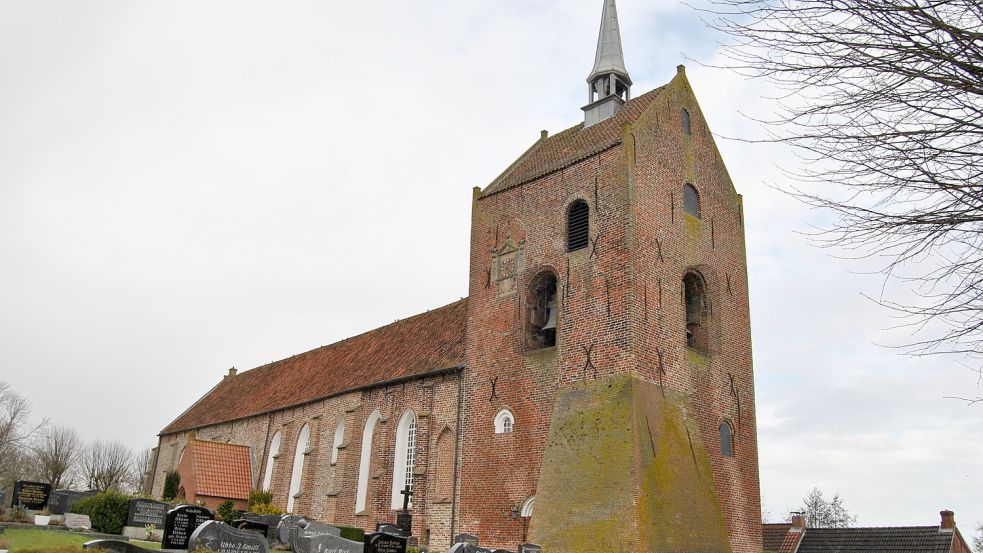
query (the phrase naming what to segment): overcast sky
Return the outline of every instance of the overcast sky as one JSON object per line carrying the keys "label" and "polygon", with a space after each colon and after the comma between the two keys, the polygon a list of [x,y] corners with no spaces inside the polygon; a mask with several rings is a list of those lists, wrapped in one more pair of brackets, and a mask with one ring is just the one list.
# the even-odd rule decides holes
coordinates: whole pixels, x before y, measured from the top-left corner
{"label": "overcast sky", "polygon": [[[220,380],[231,365],[243,370],[332,342],[466,296],[471,188],[486,185],[546,129],[554,133],[581,121],[602,2],[598,0],[284,1],[228,0],[0,0],[0,377],[33,403],[35,416],[75,427],[85,439],[123,440],[137,449],[156,445],[156,433]],[[824,219],[772,188],[796,159],[784,150],[720,139],[717,144],[745,201],[763,504],[778,518],[814,487],[841,494],[861,525],[938,524],[938,510],[951,508],[966,535],[983,516],[983,406],[970,407],[942,396],[979,394],[973,373],[949,358],[909,359],[877,344],[902,342],[907,335],[883,331],[896,322],[860,294],[879,294],[881,279],[808,243],[801,232]],[[698,64],[719,61],[716,41],[692,10],[673,0],[620,0],[619,6],[626,57],[636,95],[669,81],[684,62],[712,129],[721,136],[751,136],[760,131],[743,115],[768,113],[767,86]]]}

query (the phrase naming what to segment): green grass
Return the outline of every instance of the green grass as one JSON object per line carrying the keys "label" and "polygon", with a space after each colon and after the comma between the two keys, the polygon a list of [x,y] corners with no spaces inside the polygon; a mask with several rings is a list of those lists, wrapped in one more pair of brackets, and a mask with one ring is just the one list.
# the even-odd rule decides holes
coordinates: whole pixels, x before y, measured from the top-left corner
{"label": "green grass", "polygon": [[[78,553],[82,551],[82,544],[95,538],[85,535],[71,532],[38,530],[21,528],[8,528],[0,537],[0,541],[9,542],[9,552],[14,553]],[[160,543],[129,540],[134,544],[144,548],[156,550],[160,548]]]}

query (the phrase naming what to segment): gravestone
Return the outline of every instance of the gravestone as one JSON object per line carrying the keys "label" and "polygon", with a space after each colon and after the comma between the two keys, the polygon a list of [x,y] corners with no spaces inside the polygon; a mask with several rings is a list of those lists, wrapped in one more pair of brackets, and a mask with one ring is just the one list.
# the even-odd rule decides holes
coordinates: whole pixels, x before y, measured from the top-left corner
{"label": "gravestone", "polygon": [[269,544],[273,546],[279,543],[276,534],[278,525],[281,519],[281,515],[262,515],[246,512],[241,514],[240,519],[236,520],[233,524],[236,528],[243,529],[263,534],[266,538]]}
{"label": "gravestone", "polygon": [[269,547],[266,539],[262,536],[250,531],[237,529],[222,522],[211,520],[205,522],[192,533],[187,547],[188,551],[203,550],[218,553],[268,553]]}
{"label": "gravestone", "polygon": [[0,490],[0,506],[5,506],[7,505],[6,500],[6,490]]}
{"label": "gravestone", "polygon": [[409,537],[412,533],[412,514],[404,511],[404,512],[397,513],[396,523],[396,527],[402,531],[402,536]]}
{"label": "gravestone", "polygon": [[452,546],[448,552],[449,553],[491,553],[491,551],[487,549],[472,544],[468,542],[459,542]]}
{"label": "gravestone", "polygon": [[399,527],[389,524],[383,523],[377,525],[377,532],[382,533],[393,535],[401,536],[403,535],[402,531]]}
{"label": "gravestone", "polygon": [[364,553],[406,553],[408,540],[404,537],[396,535],[380,532],[367,534],[365,537],[365,544]]}
{"label": "gravestone", "polygon": [[542,549],[540,545],[536,544],[529,543],[519,544],[519,553],[541,553]]}
{"label": "gravestone", "polygon": [[281,544],[290,544],[290,533],[293,527],[303,520],[307,521],[306,517],[295,515],[283,515],[280,520],[277,526],[277,538]]}
{"label": "gravestone", "polygon": [[51,492],[48,504],[48,508],[52,515],[64,515],[71,512],[72,507],[81,500],[95,495],[98,492],[92,491],[85,492],[61,489]]}
{"label": "gravestone", "polygon": [[339,536],[329,535],[319,535],[304,539],[307,543],[308,553],[363,553],[366,546],[362,543],[346,539]]}
{"label": "gravestone", "polygon": [[309,553],[309,543],[308,538],[326,535],[330,535],[340,537],[341,529],[316,521],[308,521],[302,520],[290,529],[290,540],[289,544],[295,553]]}
{"label": "gravestone", "polygon": [[51,485],[43,483],[24,481],[17,481],[14,485],[12,497],[12,506],[20,505],[29,510],[38,511],[45,509],[47,506],[51,491]]}
{"label": "gravestone", "polygon": [[171,510],[166,513],[161,549],[187,549],[190,538],[194,531],[201,525],[214,519],[213,513],[208,508],[197,506],[183,505]]}
{"label": "gravestone", "polygon": [[133,498],[128,501],[128,513],[126,526],[140,528],[141,530],[148,525],[152,524],[159,528],[164,526],[169,507],[169,504],[152,500],[139,498]]}
{"label": "gravestone", "polygon": [[125,541],[102,539],[87,542],[83,544],[83,549],[95,549],[117,553],[156,553],[151,550],[140,547]]}
{"label": "gravestone", "polygon": [[461,543],[466,543],[475,546],[479,546],[479,540],[477,536],[465,533],[455,535],[454,540],[454,544]]}
{"label": "gravestone", "polygon": [[91,529],[91,521],[88,515],[83,515],[72,513],[66,513],[64,523],[66,528],[71,529],[78,529],[80,528]]}

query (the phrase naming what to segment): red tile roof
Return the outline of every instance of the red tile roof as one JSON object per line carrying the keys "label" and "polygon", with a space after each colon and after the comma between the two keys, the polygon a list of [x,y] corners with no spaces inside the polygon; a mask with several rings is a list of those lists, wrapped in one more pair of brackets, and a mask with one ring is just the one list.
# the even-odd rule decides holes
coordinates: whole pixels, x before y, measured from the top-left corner
{"label": "red tile roof", "polygon": [[465,299],[426,313],[414,316],[351,338],[226,378],[162,431],[162,435],[185,431],[227,421],[250,417],[333,396],[344,392],[387,381],[416,376],[439,370],[463,366],[465,358],[465,344],[467,303]]}
{"label": "red tile roof", "polygon": [[778,553],[782,551],[782,545],[785,540],[788,533],[792,526],[790,523],[766,523],[762,525],[763,550],[767,552]]}
{"label": "red tile roof", "polygon": [[194,440],[190,449],[192,456],[192,465],[195,476],[196,488],[196,495],[230,499],[247,499],[252,490],[251,475],[250,450],[247,446],[198,440]]}
{"label": "red tile roof", "polygon": [[482,195],[487,196],[509,189],[556,171],[608,149],[623,142],[622,125],[637,120],[666,87],[661,87],[630,100],[612,117],[585,129],[582,123],[536,143],[483,191]]}

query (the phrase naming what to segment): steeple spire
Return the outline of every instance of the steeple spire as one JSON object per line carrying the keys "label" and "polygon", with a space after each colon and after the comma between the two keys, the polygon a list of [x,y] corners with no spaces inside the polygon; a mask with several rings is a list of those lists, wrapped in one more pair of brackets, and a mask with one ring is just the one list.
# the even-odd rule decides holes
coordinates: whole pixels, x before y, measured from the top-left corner
{"label": "steeple spire", "polygon": [[616,0],[604,0],[602,15],[594,66],[587,80],[589,87],[589,104],[583,108],[585,112],[585,126],[590,126],[613,116],[630,97],[630,87],[632,82],[625,66],[616,5]]}

